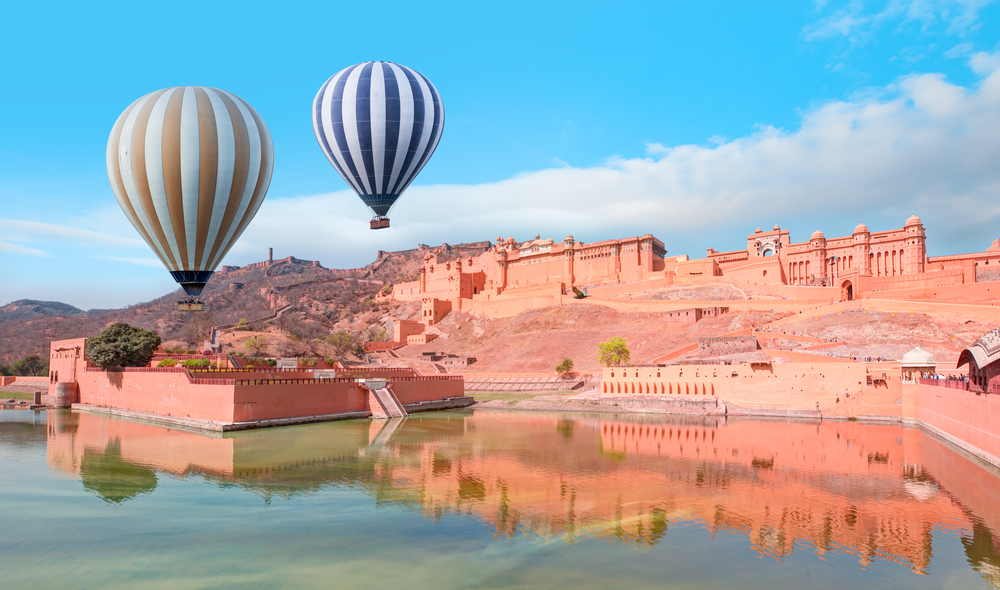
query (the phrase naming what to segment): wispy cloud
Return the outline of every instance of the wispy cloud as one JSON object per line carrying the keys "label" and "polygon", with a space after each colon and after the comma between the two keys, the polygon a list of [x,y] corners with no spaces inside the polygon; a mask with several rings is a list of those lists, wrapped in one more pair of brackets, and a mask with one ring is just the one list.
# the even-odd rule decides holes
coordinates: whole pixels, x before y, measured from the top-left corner
{"label": "wispy cloud", "polygon": [[47,252],[4,241],[0,241],[0,252],[6,252],[51,258],[51,254]]}
{"label": "wispy cloud", "polygon": [[329,264],[355,265],[374,260],[375,251],[412,248],[414,244],[489,238],[513,232],[522,239],[540,232],[557,238],[571,232],[586,240],[651,232],[664,239],[673,252],[698,254],[694,247],[719,246],[717,235],[737,235],[765,222],[808,219],[808,225],[851,222],[846,232],[863,217],[902,221],[912,213],[922,214],[935,231],[935,246],[950,251],[988,246],[1000,224],[1000,133],[1000,65],[997,54],[981,54],[970,62],[984,77],[973,89],[949,83],[941,74],[910,75],[889,86],[861,93],[854,99],[831,102],[805,113],[797,131],[762,126],[749,136],[699,145],[648,145],[646,158],[611,158],[601,165],[587,168],[561,167],[524,174],[497,183],[411,187],[393,214],[394,228],[377,232],[367,230],[365,212],[350,192],[267,200],[232,255],[249,261],[262,259],[268,246],[275,246],[277,255],[311,256]]}
{"label": "wispy cloud", "polygon": [[153,258],[133,258],[109,256],[101,257],[103,259],[137,265],[158,268],[163,268],[163,264],[160,260]]}
{"label": "wispy cloud", "polygon": [[[803,34],[807,41],[843,40],[847,42],[847,48],[837,54],[833,60],[840,64],[853,47],[863,46],[875,39],[880,31],[887,30],[891,33],[898,33],[914,24],[919,25],[918,38],[926,34],[963,37],[981,27],[981,10],[995,0],[890,0],[879,2],[864,2],[860,0],[849,0],[831,5],[825,3],[817,5],[816,11],[822,17],[804,27]],[[898,57],[902,59],[920,59],[922,52],[908,46]],[[954,55],[956,51],[964,51],[966,55],[972,51],[972,46],[959,45],[946,53]]]}
{"label": "wispy cloud", "polygon": [[21,241],[60,240],[107,246],[137,246],[144,247],[145,243],[137,238],[131,238],[89,230],[77,227],[25,220],[0,218],[0,230],[9,235],[15,236]]}

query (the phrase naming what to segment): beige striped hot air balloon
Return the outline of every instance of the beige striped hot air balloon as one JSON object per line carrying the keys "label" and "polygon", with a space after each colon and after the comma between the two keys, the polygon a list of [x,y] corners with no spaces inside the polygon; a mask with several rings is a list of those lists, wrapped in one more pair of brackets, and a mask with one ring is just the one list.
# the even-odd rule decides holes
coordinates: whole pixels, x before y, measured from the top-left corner
{"label": "beige striped hot air balloon", "polygon": [[114,193],[128,219],[181,286],[192,297],[199,295],[217,266],[246,228],[262,203],[268,188],[273,168],[273,147],[268,129],[261,117],[247,102],[232,93],[208,87],[186,86],[155,91],[136,100],[119,117],[111,132],[107,149],[107,170]]}

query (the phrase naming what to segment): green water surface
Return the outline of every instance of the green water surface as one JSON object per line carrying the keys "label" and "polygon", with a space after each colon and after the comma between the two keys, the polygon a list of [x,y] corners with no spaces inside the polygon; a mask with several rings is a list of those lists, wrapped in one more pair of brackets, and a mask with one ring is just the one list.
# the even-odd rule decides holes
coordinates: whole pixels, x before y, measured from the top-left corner
{"label": "green water surface", "polygon": [[290,427],[215,436],[86,413],[0,411],[0,587],[5,588],[675,588],[1000,588],[1000,481],[991,470],[924,433],[901,427],[838,422],[794,423],[591,414],[572,415],[478,410],[417,415],[400,422],[355,421]]}

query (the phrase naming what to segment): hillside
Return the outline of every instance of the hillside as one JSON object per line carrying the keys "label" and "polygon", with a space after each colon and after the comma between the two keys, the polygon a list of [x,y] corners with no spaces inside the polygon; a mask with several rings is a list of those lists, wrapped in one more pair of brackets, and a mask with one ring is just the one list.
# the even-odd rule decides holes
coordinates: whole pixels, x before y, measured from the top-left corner
{"label": "hillside", "polygon": [[[242,340],[253,334],[265,334],[269,342],[267,354],[282,356],[321,355],[320,337],[340,329],[362,337],[384,329],[391,337],[394,319],[417,319],[420,315],[420,302],[373,301],[383,285],[416,278],[425,256],[436,253],[448,260],[477,255],[489,247],[487,242],[423,247],[397,252],[379,252],[376,260],[363,268],[340,270],[292,257],[240,267],[224,267],[213,278],[203,294],[209,310],[203,313],[177,313],[176,302],[182,295],[180,290],[149,302],[122,309],[84,311],[63,303],[22,300],[0,307],[0,364],[9,364],[29,354],[46,354],[49,340],[93,335],[117,320],[157,331],[171,348],[200,348],[215,326],[234,324],[245,318],[254,331],[225,331],[220,339],[226,352],[243,350]],[[529,311],[509,318],[485,318],[454,312],[426,331],[440,336],[427,345],[401,347],[396,356],[378,355],[387,364],[408,364],[428,373],[437,370],[419,357],[427,351],[477,357],[467,372],[551,372],[560,360],[571,357],[578,371],[597,371],[597,344],[617,335],[625,338],[631,350],[633,363],[648,363],[670,351],[696,342],[699,337],[712,337],[753,326],[769,331],[765,346],[800,351],[821,343],[823,349],[810,352],[819,355],[898,358],[916,345],[931,351],[944,366],[953,363],[962,349],[999,324],[965,318],[846,310],[842,313],[815,316],[773,312],[731,313],[689,324],[670,321],[666,313],[627,313],[600,306],[572,304]],[[744,300],[744,291],[725,285],[668,287],[635,295],[634,299],[724,301]]]}
{"label": "hillside", "polygon": [[0,322],[9,320],[30,319],[38,317],[49,317],[64,316],[73,317],[84,316],[88,313],[71,305],[59,302],[22,299],[0,307]]}
{"label": "hillside", "polygon": [[[176,302],[184,296],[180,289],[151,301],[119,309],[84,311],[66,303],[20,300],[0,307],[0,364],[10,364],[30,354],[47,355],[50,340],[94,335],[113,322],[122,322],[157,331],[165,341],[178,346],[197,348],[210,336],[212,326],[270,316],[274,310],[289,305],[293,307],[274,322],[282,332],[291,337],[290,342],[307,343],[318,336],[343,327],[361,332],[366,317],[371,317],[369,300],[386,284],[418,276],[424,256],[434,253],[451,260],[481,253],[488,245],[487,241],[470,244],[448,245],[432,248],[426,246],[399,252],[380,252],[377,260],[362,268],[342,270],[325,268],[319,263],[290,257],[268,264],[257,263],[241,267],[228,266],[220,268],[203,292],[207,312],[177,312]],[[302,348],[301,344],[294,344],[293,349]]]}

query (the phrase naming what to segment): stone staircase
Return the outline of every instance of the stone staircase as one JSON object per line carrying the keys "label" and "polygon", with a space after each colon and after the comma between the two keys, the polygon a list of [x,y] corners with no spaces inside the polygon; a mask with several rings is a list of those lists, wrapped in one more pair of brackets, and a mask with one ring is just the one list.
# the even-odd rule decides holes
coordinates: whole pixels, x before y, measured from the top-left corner
{"label": "stone staircase", "polygon": [[371,391],[379,407],[372,407],[372,418],[403,418],[408,416],[408,413],[396,397],[392,392],[388,384],[384,381],[367,381],[366,384]]}

